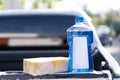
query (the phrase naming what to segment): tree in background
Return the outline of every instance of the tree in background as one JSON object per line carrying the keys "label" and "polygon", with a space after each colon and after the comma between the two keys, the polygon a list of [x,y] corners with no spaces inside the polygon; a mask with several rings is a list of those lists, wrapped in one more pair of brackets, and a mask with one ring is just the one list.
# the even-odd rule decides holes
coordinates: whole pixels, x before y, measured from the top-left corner
{"label": "tree in background", "polygon": [[120,21],[120,19],[119,12],[114,10],[110,10],[110,11],[106,13],[106,22],[105,23],[110,26],[115,22],[116,22]]}
{"label": "tree in background", "polygon": [[113,29],[114,29],[116,33],[116,36],[120,34],[120,15],[119,11],[111,10],[110,11],[106,13],[106,24],[110,26],[112,30]]}
{"label": "tree in background", "polygon": [[34,9],[38,9],[39,7],[39,9],[46,8],[53,8],[54,4],[54,1],[56,0],[34,0],[32,8]]}
{"label": "tree in background", "polygon": [[89,16],[92,18],[92,24],[93,22],[94,26],[97,26],[99,22],[99,18],[98,20],[99,16],[97,16],[88,10],[86,3],[83,7],[83,9],[88,15]]}
{"label": "tree in background", "polygon": [[59,1],[63,1],[61,0],[0,0],[0,10],[9,9],[50,9],[54,7],[54,3]]}
{"label": "tree in background", "polygon": [[[53,8],[55,4],[55,2],[62,1],[62,0],[31,0],[31,3],[32,5],[31,5],[31,9],[50,9]],[[23,4],[27,4],[28,3],[28,1],[30,1],[30,0],[25,0],[26,3]]]}
{"label": "tree in background", "polygon": [[112,24],[112,23],[117,22],[119,22],[120,20],[120,15],[119,11],[111,10],[103,14],[94,14],[87,9],[87,5],[85,5],[84,4],[83,9],[93,20],[93,24],[97,26],[97,25],[101,25],[105,24],[109,26],[113,25]]}
{"label": "tree in background", "polygon": [[0,0],[0,10],[3,10],[3,3],[6,1],[4,0]]}

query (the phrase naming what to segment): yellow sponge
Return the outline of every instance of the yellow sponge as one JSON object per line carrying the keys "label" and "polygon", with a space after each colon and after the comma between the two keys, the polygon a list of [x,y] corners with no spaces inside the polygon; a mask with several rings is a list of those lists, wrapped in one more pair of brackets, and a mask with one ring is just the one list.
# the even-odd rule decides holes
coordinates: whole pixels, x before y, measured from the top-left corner
{"label": "yellow sponge", "polygon": [[66,57],[41,57],[39,58],[32,58],[24,59],[23,62],[23,71],[30,74],[35,76],[49,74],[56,72],[63,72],[68,70],[68,58]]}

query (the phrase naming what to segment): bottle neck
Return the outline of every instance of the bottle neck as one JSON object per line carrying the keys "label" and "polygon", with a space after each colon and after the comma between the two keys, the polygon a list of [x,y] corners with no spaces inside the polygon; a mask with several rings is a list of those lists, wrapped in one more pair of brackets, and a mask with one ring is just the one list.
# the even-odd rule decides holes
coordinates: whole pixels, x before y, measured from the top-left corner
{"label": "bottle neck", "polygon": [[91,30],[89,26],[88,28],[88,24],[87,26],[84,22],[76,22],[75,25],[75,27],[81,27],[86,28]]}
{"label": "bottle neck", "polygon": [[77,25],[84,24],[84,22],[76,22],[75,24]]}

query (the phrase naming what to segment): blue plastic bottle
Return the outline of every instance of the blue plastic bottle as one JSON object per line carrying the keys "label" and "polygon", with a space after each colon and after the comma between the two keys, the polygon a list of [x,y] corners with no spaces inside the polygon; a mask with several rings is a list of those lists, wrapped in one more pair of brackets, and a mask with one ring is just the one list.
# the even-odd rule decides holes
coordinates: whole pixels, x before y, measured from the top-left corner
{"label": "blue plastic bottle", "polygon": [[90,28],[90,27],[84,24],[84,18],[82,17],[75,17],[75,24],[69,28],[67,30],[67,42],[69,46],[69,56],[68,67],[68,71],[73,72],[89,72],[93,71],[93,62],[91,50],[91,45],[93,41],[93,32]]}

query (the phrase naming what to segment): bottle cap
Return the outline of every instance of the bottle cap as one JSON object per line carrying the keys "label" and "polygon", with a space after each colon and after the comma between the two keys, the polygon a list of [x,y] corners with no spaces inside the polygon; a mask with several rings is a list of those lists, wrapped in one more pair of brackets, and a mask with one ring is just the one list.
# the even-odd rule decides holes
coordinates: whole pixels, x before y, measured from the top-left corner
{"label": "bottle cap", "polygon": [[75,17],[75,22],[84,22],[84,18],[82,17]]}

